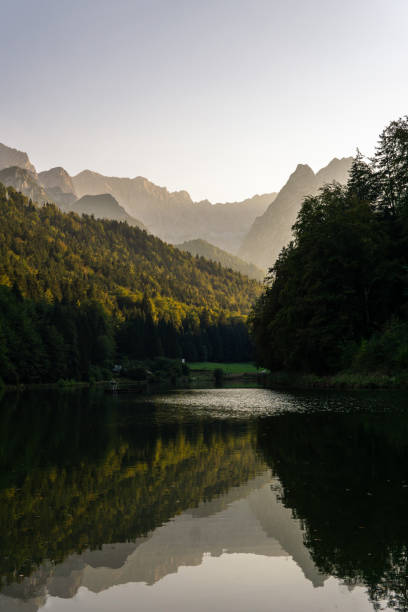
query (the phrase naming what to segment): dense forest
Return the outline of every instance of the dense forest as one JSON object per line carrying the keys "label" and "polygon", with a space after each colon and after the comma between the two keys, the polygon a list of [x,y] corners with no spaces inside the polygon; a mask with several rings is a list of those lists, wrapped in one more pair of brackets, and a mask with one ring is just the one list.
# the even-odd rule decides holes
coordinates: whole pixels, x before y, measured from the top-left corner
{"label": "dense forest", "polygon": [[317,196],[305,199],[293,229],[293,241],[283,250],[274,266],[270,269],[266,288],[254,307],[251,317],[251,324],[258,362],[274,370],[304,371],[322,374],[344,370],[391,373],[408,369],[408,116],[389,124],[380,137],[374,158],[367,160],[358,152],[351,169],[347,186],[343,187],[335,183],[323,187]]}
{"label": "dense forest", "polygon": [[0,376],[6,382],[24,382],[55,381],[62,378],[88,379],[102,377],[115,362],[131,361],[160,356],[193,360],[248,360],[251,350],[245,320],[252,302],[260,293],[260,284],[204,258],[197,259],[165,243],[144,231],[117,221],[97,220],[92,217],[63,213],[54,205],[37,206],[21,194],[0,184]]}

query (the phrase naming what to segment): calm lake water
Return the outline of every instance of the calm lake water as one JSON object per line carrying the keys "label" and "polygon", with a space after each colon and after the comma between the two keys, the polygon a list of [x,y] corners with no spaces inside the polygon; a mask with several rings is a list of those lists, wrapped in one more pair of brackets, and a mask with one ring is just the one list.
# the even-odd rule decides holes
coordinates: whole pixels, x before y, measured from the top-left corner
{"label": "calm lake water", "polygon": [[388,392],[330,393],[283,393],[260,389],[208,389],[179,391],[147,398],[127,395],[111,396],[98,391],[45,392],[2,397],[0,416],[0,538],[0,612],[131,612],[262,612],[408,610],[408,407],[405,395]]}

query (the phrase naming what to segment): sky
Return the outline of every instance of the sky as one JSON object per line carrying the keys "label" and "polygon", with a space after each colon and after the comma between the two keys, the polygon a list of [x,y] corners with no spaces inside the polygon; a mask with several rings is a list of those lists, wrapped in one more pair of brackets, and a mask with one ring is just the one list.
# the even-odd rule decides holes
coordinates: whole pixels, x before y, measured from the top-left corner
{"label": "sky", "polygon": [[27,152],[38,171],[61,165],[72,175],[86,168],[112,176],[142,176],[171,190],[186,189],[194,200],[231,201],[278,190],[299,163],[307,163],[316,171],[335,157],[354,155],[357,145],[367,156],[373,152],[379,133],[390,121],[408,113],[408,0],[0,0],[2,30],[0,38],[0,142]]}

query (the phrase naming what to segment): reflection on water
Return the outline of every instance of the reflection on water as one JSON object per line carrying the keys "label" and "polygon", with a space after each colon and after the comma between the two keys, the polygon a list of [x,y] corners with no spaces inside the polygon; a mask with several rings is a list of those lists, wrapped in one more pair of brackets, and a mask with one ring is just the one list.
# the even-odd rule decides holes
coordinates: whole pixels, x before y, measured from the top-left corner
{"label": "reflection on water", "polygon": [[0,537],[1,611],[163,610],[282,610],[408,610],[408,421],[403,397],[393,394],[288,394],[259,389],[210,389],[177,392],[149,398],[115,397],[85,391],[4,396],[0,415]]}

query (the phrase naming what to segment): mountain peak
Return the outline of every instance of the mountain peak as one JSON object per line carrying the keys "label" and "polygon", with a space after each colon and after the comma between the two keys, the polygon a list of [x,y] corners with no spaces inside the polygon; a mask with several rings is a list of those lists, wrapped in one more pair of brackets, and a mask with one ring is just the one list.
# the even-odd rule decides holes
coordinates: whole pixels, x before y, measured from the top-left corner
{"label": "mountain peak", "polygon": [[314,174],[312,169],[308,164],[304,164],[298,163],[295,172],[303,172],[312,173]]}
{"label": "mountain peak", "polygon": [[62,193],[71,193],[75,195],[75,191],[73,183],[71,177],[63,167],[57,166],[49,170],[40,172],[38,176],[40,183],[46,188],[54,188],[58,187]]}
{"label": "mountain peak", "polygon": [[305,164],[298,164],[295,170],[290,176],[288,182],[292,179],[301,177],[313,178],[316,176],[315,175],[312,169],[309,165]]}
{"label": "mountain peak", "polygon": [[316,179],[320,184],[324,184],[329,182],[336,181],[344,185],[347,182],[349,173],[353,159],[352,157],[347,157],[339,158],[335,157],[330,161],[328,165],[319,170],[316,175]]}
{"label": "mountain peak", "polygon": [[[294,172],[290,176],[288,180],[279,193],[273,203],[273,209],[281,202],[286,201],[286,199],[293,199],[294,193],[298,194],[306,195],[314,190],[315,186],[316,176],[310,166],[306,164],[298,164]],[[271,205],[267,210],[265,214],[271,209]]]}
{"label": "mountain peak", "polygon": [[88,170],[90,169],[87,169],[83,170],[72,177],[74,180],[78,178],[79,177],[91,177],[95,176],[97,177],[102,176],[102,175],[94,171]]}
{"label": "mountain peak", "polygon": [[243,258],[263,268],[268,268],[273,265],[282,248],[288,244],[292,237],[292,228],[305,197],[309,195],[315,195],[324,184],[336,181],[344,185],[347,181],[352,158],[334,158],[327,166],[321,169],[315,174],[307,164],[299,164],[273,202],[262,216],[257,217],[243,241],[239,254]]}
{"label": "mountain peak", "polygon": [[60,166],[56,166],[46,171],[43,171],[37,174],[42,175],[47,175],[45,174],[53,175],[57,175],[70,176],[64,168]]}
{"label": "mountain peak", "polygon": [[110,219],[120,221],[126,221],[129,225],[138,227],[141,229],[146,229],[142,223],[127,213],[111,193],[102,193],[104,194],[90,195],[85,195],[79,199],[70,206],[69,210],[78,214],[83,214],[92,215],[98,218]]}
{"label": "mountain peak", "polygon": [[37,182],[36,177],[29,169],[18,166],[12,166],[0,170],[0,182],[8,187],[12,187],[18,191],[20,191],[33,201],[40,203],[52,200],[42,186]]}
{"label": "mountain peak", "polygon": [[28,157],[27,153],[23,152],[0,143],[0,170],[11,167],[19,167],[27,170],[36,176],[36,170],[34,166],[30,161]]}

